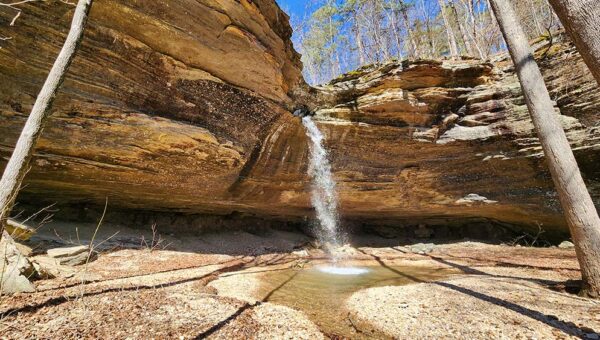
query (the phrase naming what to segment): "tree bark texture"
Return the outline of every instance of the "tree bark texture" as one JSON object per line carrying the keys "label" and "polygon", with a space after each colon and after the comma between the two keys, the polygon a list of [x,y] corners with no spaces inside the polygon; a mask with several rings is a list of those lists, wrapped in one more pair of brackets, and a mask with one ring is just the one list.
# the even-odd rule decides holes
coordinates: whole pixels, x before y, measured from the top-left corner
{"label": "tree bark texture", "polygon": [[555,110],[538,65],[535,61],[525,33],[520,25],[519,20],[509,0],[491,0],[491,4],[507,44],[517,72],[531,117],[544,151],[548,165],[560,199],[576,250],[582,274],[583,281],[582,294],[594,298],[600,297],[600,219],[582,177],[575,158]]}
{"label": "tree bark texture", "polygon": [[4,171],[0,184],[0,235],[1,235],[23,180],[27,172],[34,150],[37,141],[49,116],[52,104],[65,77],[68,69],[75,56],[76,52],[83,37],[85,27],[93,0],[79,0],[72,20],[71,27],[65,42],[36,100],[31,112],[21,133],[11,157]]}

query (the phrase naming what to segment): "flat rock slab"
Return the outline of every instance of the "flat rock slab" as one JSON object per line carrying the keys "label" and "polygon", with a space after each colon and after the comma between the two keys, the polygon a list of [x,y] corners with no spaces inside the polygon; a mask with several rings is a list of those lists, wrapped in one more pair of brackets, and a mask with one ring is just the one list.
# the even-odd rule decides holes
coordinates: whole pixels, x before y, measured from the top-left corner
{"label": "flat rock slab", "polygon": [[62,258],[75,256],[89,251],[89,246],[82,245],[82,246],[69,247],[63,248],[59,248],[49,249],[47,252],[48,256],[55,258]]}
{"label": "flat rock slab", "polygon": [[5,227],[7,231],[14,239],[23,240],[29,240],[36,231],[32,228],[24,224],[19,223],[11,219],[8,219]]}
{"label": "flat rock slab", "polygon": [[358,291],[348,300],[346,305],[350,313],[350,317],[358,328],[367,332],[372,331],[394,338],[441,338],[452,339],[527,338],[552,339],[557,338],[594,338],[600,330],[600,304],[594,301],[551,291],[531,281],[509,277],[480,276],[459,278],[440,282],[422,283],[405,286],[372,288]]}
{"label": "flat rock slab", "polygon": [[54,258],[47,256],[36,256],[30,259],[37,273],[38,277],[45,279],[57,278],[58,277],[67,278],[72,277],[75,273],[75,269],[69,266],[61,265],[59,259]]}
{"label": "flat rock slab", "polygon": [[89,246],[82,245],[82,246],[69,247],[65,248],[56,248],[48,250],[47,253],[49,257],[57,259],[60,265],[64,265],[73,266],[84,264],[88,258],[88,254],[90,250]]}

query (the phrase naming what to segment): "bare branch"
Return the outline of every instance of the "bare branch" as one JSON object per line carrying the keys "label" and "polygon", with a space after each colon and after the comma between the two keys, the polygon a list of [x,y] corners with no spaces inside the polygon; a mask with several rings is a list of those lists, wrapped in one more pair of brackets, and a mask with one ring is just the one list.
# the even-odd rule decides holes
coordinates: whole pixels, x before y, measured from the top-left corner
{"label": "bare branch", "polygon": [[21,10],[18,10],[17,14],[15,16],[12,20],[10,24],[8,25],[10,26],[14,26],[14,25],[16,21],[20,16],[22,12]]}

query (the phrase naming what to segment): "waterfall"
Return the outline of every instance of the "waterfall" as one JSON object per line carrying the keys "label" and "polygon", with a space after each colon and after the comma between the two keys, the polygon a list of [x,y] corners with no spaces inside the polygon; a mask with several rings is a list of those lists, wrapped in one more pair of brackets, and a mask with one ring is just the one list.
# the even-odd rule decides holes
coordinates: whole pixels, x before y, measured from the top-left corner
{"label": "waterfall", "polygon": [[308,173],[312,180],[311,193],[311,202],[316,211],[316,216],[319,223],[319,227],[316,234],[319,240],[332,255],[337,248],[343,245],[344,241],[339,229],[339,225],[338,204],[336,190],[336,183],[333,178],[327,152],[323,145],[323,141],[324,137],[310,116],[306,116],[301,120],[306,129],[306,134],[310,140],[310,156]]}

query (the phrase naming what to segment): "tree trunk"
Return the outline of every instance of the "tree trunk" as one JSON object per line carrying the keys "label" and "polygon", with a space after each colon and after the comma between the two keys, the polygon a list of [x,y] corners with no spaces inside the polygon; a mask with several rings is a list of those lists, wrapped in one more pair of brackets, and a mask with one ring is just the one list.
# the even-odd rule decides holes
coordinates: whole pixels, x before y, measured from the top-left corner
{"label": "tree trunk", "polygon": [[436,47],[435,40],[433,36],[433,32],[431,23],[431,19],[429,14],[425,7],[425,3],[424,0],[421,0],[422,17],[424,18],[424,22],[426,27],[427,37],[429,48],[429,53],[428,57],[432,58],[436,57]]}
{"label": "tree trunk", "polygon": [[70,30],[65,42],[37,98],[30,114],[18,140],[12,155],[4,171],[0,184],[0,238],[5,224],[9,216],[22,182],[28,170],[29,163],[33,155],[34,148],[50,113],[51,107],[59,88],[74,57],[83,36],[85,26],[93,0],[79,0],[73,18]]}
{"label": "tree trunk", "polygon": [[[401,12],[403,16],[405,28],[407,32],[411,46],[412,50],[410,54],[415,58],[418,58],[420,55],[419,49],[417,44],[412,30],[407,8],[403,8],[402,12]],[[404,4],[401,5],[405,6]]]}
{"label": "tree trunk", "polygon": [[535,61],[527,38],[520,25],[517,15],[508,0],[491,0],[492,6],[516,68],[531,117],[546,156],[546,160],[556,187],[575,246],[584,282],[582,294],[596,298],[600,297],[600,219],[580,172],[576,161],[559,119],[559,115],[555,113],[554,107],[540,71]]}
{"label": "tree trunk", "polygon": [[399,60],[403,60],[402,46],[402,42],[400,38],[399,32],[399,28],[397,22],[397,15],[396,13],[393,9],[389,15],[389,19],[391,22],[391,26],[395,41],[397,50],[397,55]]}
{"label": "tree trunk", "polygon": [[467,7],[468,9],[470,22],[472,39],[472,45],[477,51],[479,55],[480,59],[484,59],[484,54],[480,47],[478,36],[478,30],[476,22],[476,16],[474,7],[473,2],[473,0],[468,0],[467,3]]}
{"label": "tree trunk", "polygon": [[359,66],[365,65],[366,63],[364,44],[362,40],[361,32],[360,28],[356,10],[356,11],[353,11],[353,15],[352,17],[355,34],[355,38],[358,49],[359,61],[360,65]]}
{"label": "tree trunk", "polygon": [[600,85],[600,5],[597,0],[549,0],[549,1],[569,35],[572,39],[581,55]]}
{"label": "tree trunk", "polygon": [[455,23],[459,30],[460,36],[465,47],[467,55],[474,56],[474,53],[471,45],[466,33],[466,31],[462,24],[460,20],[459,14],[457,10],[453,0],[448,0],[448,4],[454,15]]}
{"label": "tree trunk", "polygon": [[459,54],[455,35],[450,22],[447,15],[446,11],[445,0],[438,0],[440,7],[440,9],[445,27],[447,35],[448,42],[450,54],[453,59],[457,58]]}
{"label": "tree trunk", "polygon": [[539,19],[538,16],[536,4],[534,4],[533,0],[528,0],[529,5],[529,9],[536,29],[536,33],[538,36],[542,36],[545,32],[543,29]]}

